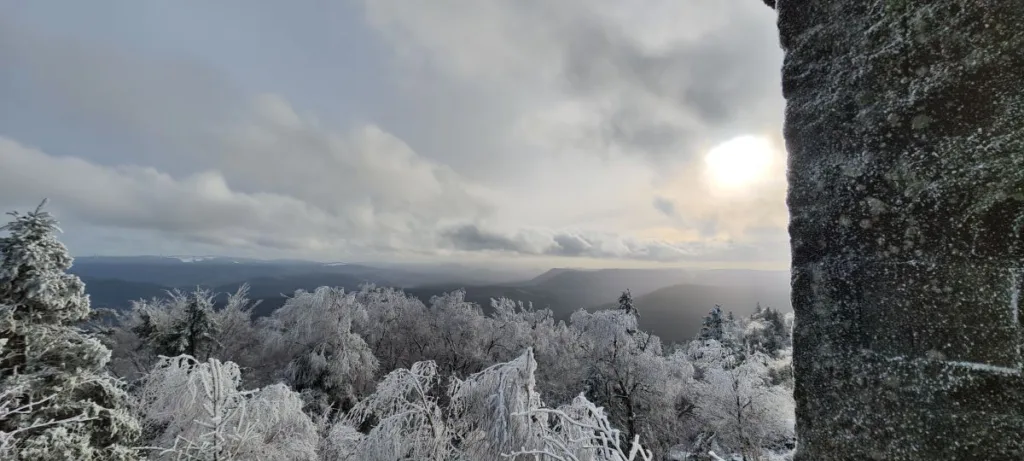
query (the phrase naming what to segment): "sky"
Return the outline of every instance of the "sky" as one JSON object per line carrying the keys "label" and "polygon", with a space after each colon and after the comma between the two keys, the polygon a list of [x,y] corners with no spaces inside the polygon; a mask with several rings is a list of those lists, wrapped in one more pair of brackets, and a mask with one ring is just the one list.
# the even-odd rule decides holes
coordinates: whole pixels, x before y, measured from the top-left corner
{"label": "sky", "polygon": [[62,239],[75,255],[214,255],[342,261],[457,261],[585,267],[690,266],[786,268],[789,261],[780,69],[782,59],[772,10],[755,0],[298,0],[285,3],[233,0],[0,2],[0,209],[30,210],[46,196],[65,233]]}

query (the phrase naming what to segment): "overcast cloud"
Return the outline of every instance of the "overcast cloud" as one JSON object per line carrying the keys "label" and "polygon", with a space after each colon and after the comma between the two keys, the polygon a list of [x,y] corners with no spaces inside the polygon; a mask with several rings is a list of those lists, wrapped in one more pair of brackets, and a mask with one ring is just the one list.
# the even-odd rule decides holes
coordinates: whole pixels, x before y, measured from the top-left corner
{"label": "overcast cloud", "polygon": [[[636,262],[787,266],[785,162],[780,136],[783,104],[779,87],[780,56],[772,10],[752,0],[614,0],[442,0],[418,2],[399,0],[300,1],[268,6],[243,1],[150,3],[112,0],[85,3],[15,2],[0,4],[0,168],[0,207],[25,209],[47,196],[67,231],[66,240],[75,254],[201,254],[367,260],[491,258],[498,262],[517,258],[555,265],[568,261],[610,266]],[[740,190],[723,190],[709,180],[703,156],[715,145],[745,133],[769,138],[778,151],[766,176]]]}

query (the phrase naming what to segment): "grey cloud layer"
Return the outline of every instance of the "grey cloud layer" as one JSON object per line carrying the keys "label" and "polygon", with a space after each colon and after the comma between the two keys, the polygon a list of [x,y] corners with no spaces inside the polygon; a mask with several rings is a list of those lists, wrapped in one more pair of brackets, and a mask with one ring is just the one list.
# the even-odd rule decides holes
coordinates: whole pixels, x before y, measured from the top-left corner
{"label": "grey cloud layer", "polygon": [[477,217],[490,212],[492,208],[472,192],[480,188],[448,167],[420,156],[401,140],[373,125],[360,126],[346,134],[335,133],[319,125],[315,119],[301,116],[280,96],[266,95],[258,99],[252,120],[226,137],[225,148],[221,153],[221,168],[243,189],[289,194],[312,205],[350,219],[353,229],[377,233],[383,230],[394,232],[424,232],[423,226],[436,221]]}
{"label": "grey cloud layer", "polygon": [[39,33],[4,17],[0,12],[0,99],[5,101],[0,110],[0,135],[7,134],[19,124],[36,123],[27,132],[51,131],[44,140],[68,154],[87,151],[90,158],[103,163],[117,163],[130,155],[132,163],[156,166],[177,173],[183,173],[203,159],[195,153],[214,138],[213,130],[227,119],[244,99],[241,93],[211,67],[202,62],[178,56],[150,56],[92,43]]}
{"label": "grey cloud layer", "polygon": [[[325,209],[288,195],[264,192],[246,193],[231,189],[223,175],[212,170],[178,180],[151,168],[99,166],[73,157],[55,157],[0,137],[0,163],[7,174],[0,174],[0,194],[6,203],[26,203],[40,196],[54,197],[57,207],[90,224],[157,231],[192,242],[229,247],[264,247],[281,250],[292,250],[307,255],[319,252],[346,252],[353,245],[360,249],[399,250],[428,253],[435,247],[466,251],[498,251],[522,255],[675,261],[698,260],[718,257],[736,247],[697,242],[687,244],[627,238],[610,234],[537,231],[518,231],[513,235],[505,235],[470,224],[450,226],[439,232],[439,241],[434,240],[429,225],[398,207],[361,210],[382,219],[359,219],[361,202],[340,200]],[[410,190],[405,200],[429,203],[429,198],[413,196],[417,193],[424,196],[437,191],[428,187]],[[455,199],[442,195],[435,198],[441,206],[459,203]],[[423,232],[421,241],[409,239],[409,231]],[[386,156],[386,151],[378,150],[356,151]],[[351,173],[372,172],[372,168],[354,168]],[[385,219],[393,213],[399,221]],[[311,173],[311,182],[320,179]],[[414,163],[421,160],[399,158]],[[393,190],[389,198],[398,200]],[[272,169],[280,163],[264,166]]]}
{"label": "grey cloud layer", "polygon": [[265,247],[309,252],[363,249],[421,250],[432,242],[429,230],[439,221],[480,217],[487,207],[466,190],[471,184],[448,169],[417,156],[405,144],[371,125],[347,135],[329,132],[297,116],[282,98],[267,95],[258,101],[250,122],[230,131],[224,140],[225,150],[214,152],[224,160],[226,175],[214,169],[176,178],[152,168],[133,166],[103,166],[76,157],[56,157],[0,137],[0,201],[5,205],[28,203],[46,195],[54,199],[55,205],[83,221],[115,227],[152,230],[196,242],[237,247]]}
{"label": "grey cloud layer", "polygon": [[[778,128],[781,115],[778,68],[781,53],[775,43],[774,23],[761,6],[737,0],[701,0],[680,3],[659,20],[635,21],[598,14],[604,9],[616,6],[616,2],[569,0],[563,2],[453,1],[410,3],[399,0],[366,1],[371,20],[408,55],[479,85],[501,87],[526,100],[541,94],[540,110],[553,101],[571,100],[597,115],[584,124],[562,125],[561,129],[580,130],[579,138],[592,147],[625,149],[634,154],[659,157],[689,158],[703,136]],[[644,28],[670,24],[679,31],[656,44],[639,36]],[[645,7],[665,7],[659,1]]]}
{"label": "grey cloud layer", "polygon": [[469,251],[487,251],[529,255],[609,259],[627,259],[666,262],[707,261],[744,261],[758,253],[779,252],[777,247],[767,252],[755,245],[705,242],[671,242],[647,239],[635,239],[616,235],[559,231],[520,231],[509,236],[498,231],[484,229],[472,223],[442,230],[443,244],[455,249]]}

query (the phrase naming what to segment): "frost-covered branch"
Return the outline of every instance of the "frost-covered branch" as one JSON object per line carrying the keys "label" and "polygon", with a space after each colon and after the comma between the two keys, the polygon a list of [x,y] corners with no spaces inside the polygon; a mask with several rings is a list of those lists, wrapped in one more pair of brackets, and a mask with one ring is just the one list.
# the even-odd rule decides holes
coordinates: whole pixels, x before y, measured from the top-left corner
{"label": "frost-covered branch", "polygon": [[552,418],[552,423],[539,435],[542,441],[540,447],[532,449],[524,449],[504,454],[505,457],[530,456],[537,460],[608,461],[653,461],[653,453],[641,445],[637,435],[624,446],[620,431],[612,426],[602,409],[580,395],[571,404],[555,409],[539,408],[521,414],[532,417],[542,415]]}
{"label": "frost-covered branch", "polygon": [[188,355],[162,359],[145,381],[141,392],[141,407],[146,425],[158,431],[153,440],[154,446],[165,447],[158,455],[167,459],[239,460],[252,459],[287,460],[315,460],[319,438],[315,425],[302,411],[303,403],[298,394],[279,384],[252,391],[239,390],[240,376],[237,364],[211,359],[200,363]]}
{"label": "frost-covered branch", "polygon": [[369,420],[377,420],[376,424],[370,432],[358,442],[358,451],[366,460],[423,459],[447,459],[455,450],[451,443],[452,434],[435,397],[429,393],[439,380],[436,362],[416,362],[410,369],[398,369],[388,374],[378,386],[375,392],[355,405],[349,413],[338,423],[347,426],[358,426]]}

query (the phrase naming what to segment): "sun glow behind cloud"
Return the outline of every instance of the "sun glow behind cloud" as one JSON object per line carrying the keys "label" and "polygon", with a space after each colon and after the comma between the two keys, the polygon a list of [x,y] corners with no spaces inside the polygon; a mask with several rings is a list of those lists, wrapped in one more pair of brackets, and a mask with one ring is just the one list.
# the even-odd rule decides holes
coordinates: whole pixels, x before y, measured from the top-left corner
{"label": "sun glow behind cloud", "polygon": [[709,150],[705,157],[706,174],[713,188],[728,192],[747,190],[768,178],[772,171],[772,166],[778,155],[775,149],[769,140],[763,137],[748,135],[744,135],[733,138],[718,145]]}

